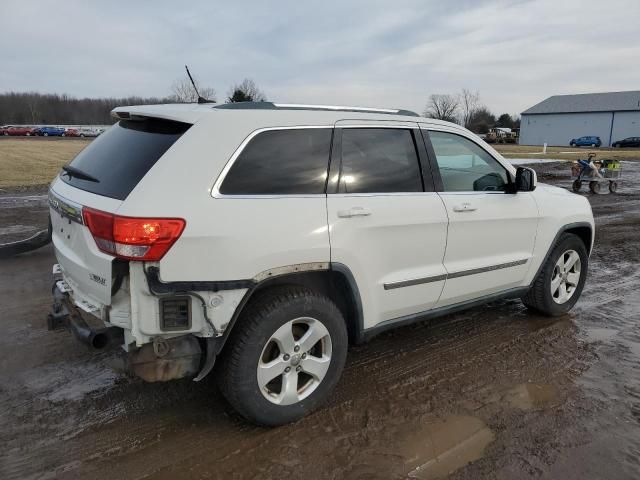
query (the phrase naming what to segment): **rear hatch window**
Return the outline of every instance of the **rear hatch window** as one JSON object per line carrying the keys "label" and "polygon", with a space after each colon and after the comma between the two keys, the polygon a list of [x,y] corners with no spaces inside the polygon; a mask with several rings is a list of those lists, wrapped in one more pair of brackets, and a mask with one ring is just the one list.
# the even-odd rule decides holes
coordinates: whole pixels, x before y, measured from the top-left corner
{"label": "rear hatch window", "polygon": [[97,138],[68,165],[99,181],[90,181],[62,172],[60,176],[63,181],[77,188],[96,194],[120,200],[124,200],[158,160],[180,137],[191,125],[180,122],[151,118],[141,120],[121,120]]}

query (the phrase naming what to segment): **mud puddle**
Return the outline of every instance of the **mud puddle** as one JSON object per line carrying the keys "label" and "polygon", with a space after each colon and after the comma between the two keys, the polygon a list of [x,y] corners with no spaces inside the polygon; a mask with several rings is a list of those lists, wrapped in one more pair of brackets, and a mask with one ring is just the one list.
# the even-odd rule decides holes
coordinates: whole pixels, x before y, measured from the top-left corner
{"label": "mud puddle", "polygon": [[494,433],[485,425],[483,421],[471,416],[452,416],[439,421],[416,426],[407,434],[398,436],[398,452],[404,459],[409,478],[428,480],[444,478],[453,472],[473,461],[481,458],[487,445],[495,439]]}

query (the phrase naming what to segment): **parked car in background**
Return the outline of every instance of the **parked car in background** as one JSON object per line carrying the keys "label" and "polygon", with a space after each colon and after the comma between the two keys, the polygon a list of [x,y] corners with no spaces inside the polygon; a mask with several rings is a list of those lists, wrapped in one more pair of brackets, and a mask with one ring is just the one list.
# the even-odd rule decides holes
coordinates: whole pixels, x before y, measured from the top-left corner
{"label": "parked car in background", "polygon": [[5,129],[3,134],[6,136],[28,136],[35,135],[35,130],[37,130],[32,127],[20,126],[10,126]]}
{"label": "parked car in background", "polygon": [[80,135],[78,129],[71,128],[67,128],[64,133],[63,136],[68,137],[79,137]]}
{"label": "parked car in background", "polygon": [[8,128],[11,126],[5,125],[4,126],[0,126],[0,136],[8,136]]}
{"label": "parked car in background", "polygon": [[65,128],[45,126],[46,127],[41,127],[37,129],[36,130],[36,134],[40,136],[63,136],[65,132]]}
{"label": "parked car in background", "polygon": [[615,148],[632,147],[640,147],[640,137],[628,137],[624,139],[615,142],[611,145]]}
{"label": "parked car in background", "polygon": [[95,137],[99,136],[102,132],[104,130],[100,129],[91,127],[82,127],[78,129],[77,129],[80,137]]}
{"label": "parked car in background", "polygon": [[572,139],[570,142],[570,146],[573,147],[587,146],[592,147],[600,147],[602,143],[600,137],[596,136],[584,136],[576,139]]}

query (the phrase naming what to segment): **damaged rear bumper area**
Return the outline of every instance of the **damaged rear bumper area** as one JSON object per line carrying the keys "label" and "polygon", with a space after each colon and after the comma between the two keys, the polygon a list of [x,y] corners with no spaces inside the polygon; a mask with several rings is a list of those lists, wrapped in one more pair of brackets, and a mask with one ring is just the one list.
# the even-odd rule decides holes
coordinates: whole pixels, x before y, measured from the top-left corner
{"label": "damaged rear bumper area", "polygon": [[125,348],[125,340],[124,329],[115,326],[95,327],[88,324],[79,309],[65,290],[64,285],[59,284],[65,280],[56,280],[52,288],[53,300],[52,308],[47,318],[48,330],[69,329],[77,340],[92,350],[102,350],[121,346],[126,354],[126,373],[139,377],[148,382],[168,381],[188,377],[195,377],[194,380],[200,380],[210,372],[215,361],[213,342],[202,342],[193,335],[185,335],[169,338],[156,337],[153,341],[138,348]]}
{"label": "damaged rear bumper area", "polygon": [[54,301],[50,312],[47,317],[47,325],[49,330],[55,330],[63,328],[69,329],[79,341],[94,350],[101,350],[110,347],[121,346],[124,342],[124,330],[117,327],[108,327],[96,328],[87,324],[79,310],[72,302],[68,294],[60,290],[59,280],[53,284],[52,292]]}

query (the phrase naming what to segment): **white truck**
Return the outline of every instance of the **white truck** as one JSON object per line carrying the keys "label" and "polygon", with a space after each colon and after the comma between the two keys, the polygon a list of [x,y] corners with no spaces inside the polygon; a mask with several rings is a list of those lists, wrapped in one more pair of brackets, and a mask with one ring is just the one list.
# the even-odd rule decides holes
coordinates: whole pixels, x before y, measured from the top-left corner
{"label": "white truck", "polygon": [[526,306],[547,315],[564,315],[576,302],[583,288],[594,237],[594,220],[587,200],[566,190],[537,183],[534,170],[514,167],[475,135],[460,126],[397,110],[278,104],[263,102],[225,105],[198,104],[119,107],[112,112],[119,122],[85,148],[54,180],[49,191],[52,238],[58,263],[54,267],[54,305],[49,317],[50,329],[67,326],[84,342],[95,348],[118,346],[125,350],[132,372],[150,382],[191,376],[200,381],[220,361],[217,371],[225,397],[246,419],[267,426],[294,421],[319,406],[339,380],[349,344],[361,342],[384,330],[454,312],[501,298],[521,298]]}

